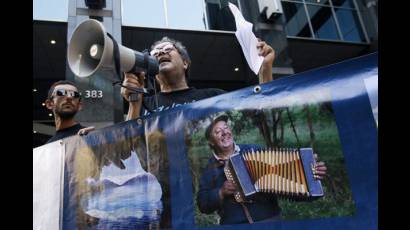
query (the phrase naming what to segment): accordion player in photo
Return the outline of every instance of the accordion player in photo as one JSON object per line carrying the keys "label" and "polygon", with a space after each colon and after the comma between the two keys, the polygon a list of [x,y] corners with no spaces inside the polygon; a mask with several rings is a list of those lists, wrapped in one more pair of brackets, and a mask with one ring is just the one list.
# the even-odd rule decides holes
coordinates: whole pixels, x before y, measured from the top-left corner
{"label": "accordion player in photo", "polygon": [[320,181],[315,176],[315,161],[312,148],[290,149],[285,148],[283,149],[263,150],[249,151],[242,154],[237,153],[230,156],[229,160],[224,169],[225,174],[228,180],[232,181],[237,185],[238,189],[234,196],[237,202],[244,202],[252,195],[259,192],[268,193],[275,193],[278,197],[302,200],[308,200],[324,196],[323,189]]}

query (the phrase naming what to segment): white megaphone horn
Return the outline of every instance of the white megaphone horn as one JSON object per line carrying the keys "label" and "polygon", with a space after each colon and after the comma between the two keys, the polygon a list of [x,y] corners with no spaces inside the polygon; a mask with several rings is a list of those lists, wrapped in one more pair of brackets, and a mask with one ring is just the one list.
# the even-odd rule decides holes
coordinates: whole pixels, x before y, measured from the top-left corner
{"label": "white megaphone horn", "polygon": [[115,70],[116,66],[115,59],[119,59],[118,64],[121,72],[134,72],[145,71],[150,76],[155,76],[158,72],[158,61],[154,58],[146,53],[145,54],[128,48],[119,44],[118,45],[119,56],[116,57],[115,44],[115,40],[108,36],[102,23],[94,19],[90,19],[79,24],[73,33],[68,46],[67,56],[69,67],[75,75],[82,78],[91,76],[96,72],[105,69]]}

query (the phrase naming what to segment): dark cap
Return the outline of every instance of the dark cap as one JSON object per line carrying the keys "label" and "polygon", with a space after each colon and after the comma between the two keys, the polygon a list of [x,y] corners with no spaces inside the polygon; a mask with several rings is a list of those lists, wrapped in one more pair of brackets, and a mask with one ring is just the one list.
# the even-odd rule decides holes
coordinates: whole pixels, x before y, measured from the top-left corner
{"label": "dark cap", "polygon": [[229,119],[230,118],[226,115],[221,115],[217,117],[216,117],[206,129],[205,134],[206,139],[209,140],[210,135],[213,128],[216,123],[220,121],[225,121],[226,123]]}

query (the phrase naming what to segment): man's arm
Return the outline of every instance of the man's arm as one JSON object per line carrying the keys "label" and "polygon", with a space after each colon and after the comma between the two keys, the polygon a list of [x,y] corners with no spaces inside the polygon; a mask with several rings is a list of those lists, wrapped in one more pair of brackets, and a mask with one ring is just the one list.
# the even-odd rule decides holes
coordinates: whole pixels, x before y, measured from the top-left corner
{"label": "man's arm", "polygon": [[[127,121],[130,120],[134,119],[140,116],[142,104],[143,96],[142,94],[138,94],[138,96],[134,98],[136,100],[130,101],[129,98],[130,94],[133,93],[131,90],[124,87],[122,87],[121,90],[121,94],[124,98],[125,100],[129,102],[129,107],[126,119]],[[124,82],[122,84],[127,87],[136,88],[143,88],[144,86],[145,73],[141,72],[138,76],[130,73],[126,73],[124,78]]]}
{"label": "man's arm", "polygon": [[272,47],[267,44],[263,41],[259,40],[257,47],[259,51],[259,56],[265,57],[264,58],[258,75],[259,79],[259,84],[265,83],[273,80],[272,71],[272,67],[275,57],[275,52]]}
{"label": "man's arm", "polygon": [[212,179],[212,175],[206,171],[205,171],[203,175],[201,176],[199,184],[199,190],[197,196],[197,202],[199,210],[203,213],[209,214],[219,209],[220,207],[220,199],[219,190],[221,189],[211,185],[215,184],[211,181]]}
{"label": "man's arm", "polygon": [[129,109],[127,114],[126,121],[130,120],[135,119],[140,116],[141,109],[142,103],[142,97],[140,97],[140,100],[135,102],[129,102]]}
{"label": "man's arm", "polygon": [[93,126],[89,126],[91,127],[87,127],[80,129],[77,133],[77,135],[86,135],[90,132],[95,130],[95,127]]}

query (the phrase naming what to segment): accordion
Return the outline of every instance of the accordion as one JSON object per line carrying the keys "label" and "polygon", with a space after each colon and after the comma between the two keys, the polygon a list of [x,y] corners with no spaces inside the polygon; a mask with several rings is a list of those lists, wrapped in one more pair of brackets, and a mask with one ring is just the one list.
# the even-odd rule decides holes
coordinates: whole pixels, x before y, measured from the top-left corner
{"label": "accordion", "polygon": [[323,196],[323,189],[320,181],[314,176],[315,168],[315,161],[312,148],[303,148],[299,149],[282,149],[249,151],[249,152],[233,154],[228,161],[224,168],[224,172],[228,180],[233,181],[239,189],[234,195],[236,202],[246,202],[249,197],[254,194],[259,192],[266,193],[273,193],[282,198],[308,199],[317,198]]}

